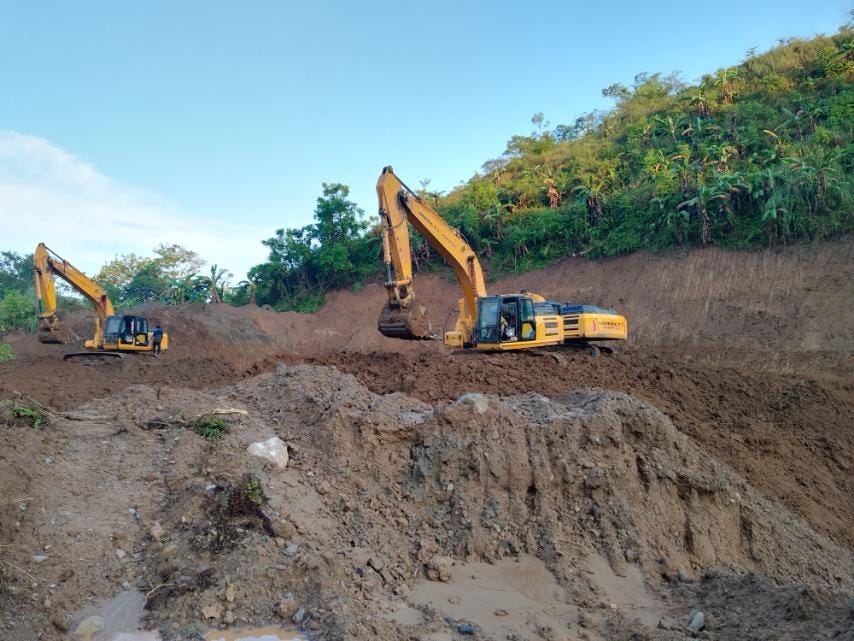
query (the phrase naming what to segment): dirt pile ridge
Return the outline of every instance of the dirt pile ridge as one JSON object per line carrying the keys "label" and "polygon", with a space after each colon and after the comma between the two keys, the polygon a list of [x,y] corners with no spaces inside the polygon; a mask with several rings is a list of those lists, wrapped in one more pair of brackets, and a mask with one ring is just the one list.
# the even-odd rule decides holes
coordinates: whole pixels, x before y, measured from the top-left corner
{"label": "dirt pile ridge", "polygon": [[[462,623],[446,623],[448,603],[418,603],[413,595],[432,567],[448,562],[460,567],[537,557],[552,576],[564,613],[542,620],[515,612],[464,622],[529,639],[573,638],[583,633],[591,640],[624,638],[681,639],[680,632],[645,626],[631,608],[609,605],[632,584],[658,620],[686,621],[710,582],[740,585],[742,573],[755,574],[815,595],[797,616],[828,631],[844,630],[839,600],[854,593],[854,555],[814,529],[805,519],[764,496],[735,471],[711,457],[658,410],[622,393],[582,388],[557,401],[532,393],[503,398],[477,394],[429,404],[401,393],[375,395],[353,377],[330,367],[297,365],[207,393],[137,386],[53,420],[42,432],[15,426],[12,452],[4,452],[1,482],[13,481],[27,506],[3,505],[0,535],[10,543],[2,558],[33,577],[13,576],[14,591],[0,598],[19,638],[62,638],[58,629],[39,627],[46,618],[59,627],[76,623],[70,615],[93,601],[111,598],[124,581],[148,595],[148,622],[169,639],[193,639],[201,630],[231,621],[262,625],[281,620],[276,612],[283,607],[289,619],[302,606],[306,628],[324,639],[444,639]],[[211,442],[173,422],[216,409],[240,409],[224,438]],[[247,445],[275,434],[289,442],[292,458],[287,470],[278,470],[247,454]],[[787,639],[787,619],[776,620],[771,598],[756,603],[756,613],[780,639]],[[716,638],[735,640],[742,629],[728,620]]]}

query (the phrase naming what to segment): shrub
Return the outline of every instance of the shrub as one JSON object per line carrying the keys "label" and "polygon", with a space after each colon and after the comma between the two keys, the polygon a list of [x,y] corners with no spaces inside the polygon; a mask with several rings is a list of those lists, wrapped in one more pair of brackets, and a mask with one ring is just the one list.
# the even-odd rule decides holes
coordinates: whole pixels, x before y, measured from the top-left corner
{"label": "shrub", "polygon": [[203,415],[193,420],[190,424],[191,429],[196,433],[209,440],[215,440],[219,438],[226,432],[228,427],[226,421],[221,417],[213,415]]}
{"label": "shrub", "polygon": [[44,416],[38,408],[24,405],[15,404],[12,409],[12,417],[16,419],[24,419],[36,430],[40,429],[44,421]]}

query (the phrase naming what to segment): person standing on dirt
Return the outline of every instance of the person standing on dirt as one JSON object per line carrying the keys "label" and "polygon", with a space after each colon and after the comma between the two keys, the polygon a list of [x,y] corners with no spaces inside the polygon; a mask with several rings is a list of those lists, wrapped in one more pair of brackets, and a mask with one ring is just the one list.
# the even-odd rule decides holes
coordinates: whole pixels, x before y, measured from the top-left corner
{"label": "person standing on dirt", "polygon": [[163,330],[159,324],[155,326],[152,335],[152,349],[155,356],[161,352],[161,345],[163,334]]}

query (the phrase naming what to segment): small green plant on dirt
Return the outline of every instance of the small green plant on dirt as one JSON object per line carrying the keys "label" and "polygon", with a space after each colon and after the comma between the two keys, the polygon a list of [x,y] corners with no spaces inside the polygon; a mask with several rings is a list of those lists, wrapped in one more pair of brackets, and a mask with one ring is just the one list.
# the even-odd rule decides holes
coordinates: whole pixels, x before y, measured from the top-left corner
{"label": "small green plant on dirt", "polygon": [[256,478],[249,476],[244,480],[244,490],[247,498],[257,505],[261,505],[263,502],[263,498],[260,481]]}
{"label": "small green plant on dirt", "polygon": [[44,417],[38,408],[22,405],[15,404],[12,409],[12,416],[17,419],[24,419],[28,420],[33,428],[37,430],[41,428],[44,421]]}
{"label": "small green plant on dirt", "polygon": [[0,341],[0,363],[10,361],[15,359],[15,355],[11,346],[7,343]]}
{"label": "small green plant on dirt", "polygon": [[221,417],[213,415],[203,415],[189,422],[192,430],[201,436],[209,440],[215,440],[221,437],[227,430],[228,426],[225,420]]}
{"label": "small green plant on dirt", "polygon": [[247,473],[234,484],[224,481],[216,484],[214,492],[207,495],[207,513],[209,521],[204,527],[198,528],[190,546],[198,551],[205,550],[216,553],[233,548],[241,537],[241,531],[258,528],[262,530],[269,536],[276,536],[268,517],[262,508],[267,502],[259,478]]}

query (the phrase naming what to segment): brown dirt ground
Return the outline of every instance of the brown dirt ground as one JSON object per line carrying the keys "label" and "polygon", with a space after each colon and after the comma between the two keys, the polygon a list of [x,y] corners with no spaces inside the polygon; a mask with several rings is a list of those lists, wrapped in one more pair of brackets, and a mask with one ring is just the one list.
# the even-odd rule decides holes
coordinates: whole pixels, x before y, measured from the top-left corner
{"label": "brown dirt ground", "polygon": [[[143,311],[169,331],[173,347],[161,358],[126,358],[119,364],[94,367],[60,360],[73,347],[40,345],[30,336],[11,336],[18,360],[0,366],[0,398],[32,399],[53,413],[54,421],[38,435],[0,427],[0,545],[10,546],[15,566],[29,575],[73,569],[78,577],[48,593],[23,585],[13,569],[6,571],[21,592],[0,597],[0,627],[19,621],[15,640],[58,633],[55,628],[21,624],[69,614],[90,598],[108,599],[123,578],[149,588],[176,575],[162,551],[145,533],[155,518],[168,523],[175,543],[200,566],[180,569],[189,577],[204,564],[221,565],[216,590],[235,578],[247,555],[278,556],[275,544],[258,539],[242,556],[208,557],[192,550],[194,525],[206,511],[201,483],[229,479],[247,467],[240,438],[223,450],[236,460],[225,464],[203,440],[139,429],[152,413],[202,411],[216,402],[245,406],[262,421],[247,432],[260,436],[269,425],[298,447],[284,484],[266,472],[263,478],[275,505],[283,491],[299,498],[306,513],[328,511],[329,535],[312,526],[301,540],[312,551],[303,568],[254,578],[270,585],[260,594],[242,584],[248,596],[266,605],[244,617],[258,624],[269,622],[268,601],[286,589],[317,609],[316,633],[345,638],[396,638],[402,628],[383,625],[375,629],[352,608],[358,601],[346,591],[331,599],[332,585],[348,582],[334,563],[321,572],[313,559],[346,547],[355,530],[332,526],[350,513],[328,497],[347,502],[401,483],[409,468],[403,464],[444,433],[452,442],[481,431],[486,444],[498,419],[430,421],[412,433],[361,428],[370,457],[390,463],[386,473],[352,459],[350,448],[328,450],[310,427],[326,425],[332,439],[343,438],[332,420],[341,412],[340,403],[311,399],[323,384],[346,390],[357,382],[368,389],[350,393],[356,406],[382,423],[403,410],[382,408],[389,394],[399,392],[415,410],[437,412],[466,391],[507,397],[534,392],[573,405],[576,390],[608,390],[632,397],[617,414],[644,414],[637,401],[658,409],[682,437],[665,430],[668,442],[688,437],[694,471],[708,458],[731,487],[744,486],[810,530],[808,549],[835,549],[838,560],[854,552],[854,243],[845,241],[747,254],[709,250],[666,256],[643,254],[597,262],[569,259],[548,269],[499,281],[493,291],[537,290],[557,298],[615,306],[629,318],[632,340],[614,356],[595,358],[569,351],[495,355],[447,352],[437,343],[401,343],[380,337],[374,326],[384,296],[379,286],[335,294],[318,314],[310,316],[222,306],[151,307]],[[731,602],[769,580],[820,592],[805,598],[799,588],[767,587],[758,626],[772,626],[776,609],[803,611],[801,628],[820,626],[828,638],[845,615],[850,587],[825,597],[831,586],[801,569],[805,551],[776,550],[777,566],[756,550],[744,552],[745,534],[737,536],[740,554],[706,556],[697,529],[682,523],[676,548],[651,531],[635,537],[646,551],[637,561],[649,583],[656,574],[657,554],[675,560],[700,580],[665,588],[649,586],[676,616],[685,617],[684,603],[706,601],[721,639],[766,638],[725,613]],[[418,527],[383,536],[363,523],[358,534],[382,549],[397,574],[361,591],[393,600],[414,586],[402,576],[419,571]],[[440,551],[460,560],[493,560],[496,552],[475,535],[444,538],[436,533],[447,525],[443,517],[427,530]],[[437,329],[446,324],[455,287],[436,276],[420,276],[415,289]],[[284,388],[301,393],[301,405],[265,381],[276,363],[330,365],[356,378],[350,384],[307,369]],[[514,532],[519,548],[545,561],[566,591],[579,591],[565,566],[525,537],[540,537],[549,509]],[[153,607],[150,622],[175,635],[209,594],[196,583],[180,594],[179,622]],[[409,514],[430,514],[422,503],[405,494],[378,499],[364,514],[393,531],[397,526],[390,506],[402,500]],[[33,567],[29,541],[62,547],[70,537],[78,562]],[[632,625],[594,612],[592,627],[572,633],[619,639]],[[134,571],[112,557],[118,530],[147,568]],[[20,500],[33,494],[42,514],[58,512],[62,527],[43,516],[20,520]],[[472,486],[462,500],[480,512],[495,497]],[[629,467],[654,454],[620,438]],[[643,519],[629,507],[632,517],[613,534],[621,546]],[[583,547],[617,565],[611,544],[599,541]],[[49,488],[65,476],[63,496],[74,509],[62,510]],[[87,335],[90,319],[82,314],[71,320],[78,336]],[[613,477],[611,496],[631,495],[625,482]],[[143,514],[144,525],[126,516],[129,505]],[[51,467],[31,464],[49,457],[65,463]],[[755,585],[730,575],[756,572]],[[513,440],[497,439],[494,458]],[[336,491],[315,493],[320,478]],[[465,479],[453,474],[440,481],[460,485]],[[100,499],[93,506],[82,500],[95,490]],[[676,469],[685,463],[670,458],[664,467]],[[769,519],[743,530],[773,527]],[[805,633],[767,638],[814,638]],[[471,522],[446,526],[467,531]],[[517,425],[513,412],[501,419]],[[105,507],[121,501],[122,512]],[[704,507],[689,517],[700,521]],[[549,459],[550,446],[537,455]]]}

